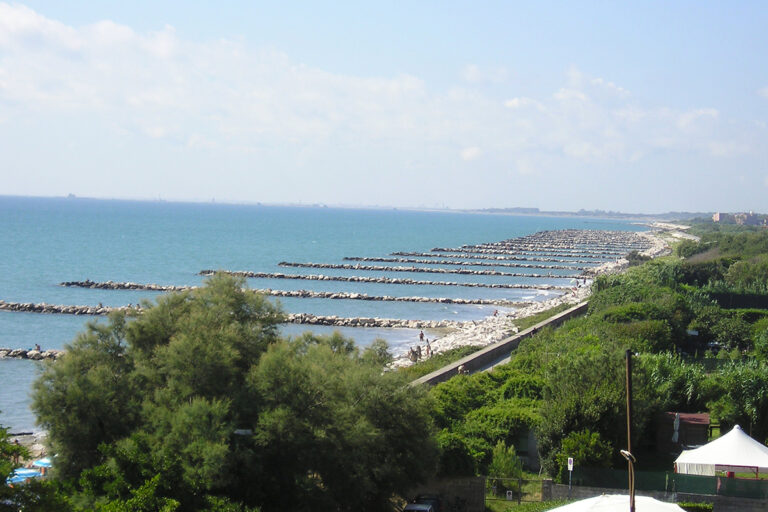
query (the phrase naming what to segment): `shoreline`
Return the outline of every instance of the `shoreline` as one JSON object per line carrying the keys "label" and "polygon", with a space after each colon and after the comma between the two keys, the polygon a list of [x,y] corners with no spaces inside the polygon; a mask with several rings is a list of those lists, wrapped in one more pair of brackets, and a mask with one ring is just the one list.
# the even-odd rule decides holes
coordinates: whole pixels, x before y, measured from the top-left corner
{"label": "shoreline", "polygon": [[[628,268],[628,262],[625,258],[607,262],[586,272],[591,276],[586,285],[579,286],[553,298],[517,309],[512,312],[487,317],[429,342],[433,353],[440,353],[467,346],[474,346],[481,348],[500,341],[515,333],[514,320],[531,316],[564,304],[577,304],[586,300],[591,294],[591,287],[594,277],[603,274],[618,273]],[[659,235],[662,231],[641,232],[637,234],[647,238],[652,246],[639,254],[653,258],[664,255],[669,252],[669,244]],[[389,364],[389,368],[394,369],[410,366],[416,364],[409,359],[407,349],[402,353],[396,354],[394,360]],[[413,346],[419,345],[418,340],[414,340]]]}

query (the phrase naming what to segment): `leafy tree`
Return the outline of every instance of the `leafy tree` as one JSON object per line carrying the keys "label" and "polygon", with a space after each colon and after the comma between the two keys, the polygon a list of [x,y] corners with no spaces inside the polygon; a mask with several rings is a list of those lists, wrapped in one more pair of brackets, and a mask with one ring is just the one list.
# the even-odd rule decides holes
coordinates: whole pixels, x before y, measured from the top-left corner
{"label": "leafy tree", "polygon": [[438,433],[436,437],[440,454],[437,475],[446,477],[473,476],[477,474],[477,461],[480,457],[471,448],[468,444],[468,440],[463,436],[447,429],[444,429]]}
{"label": "leafy tree", "polygon": [[61,360],[47,367],[35,386],[34,407],[58,454],[56,470],[71,481],[78,476],[75,500],[84,509],[128,510],[161,509],[234,511],[257,506],[264,510],[307,510],[388,509],[390,497],[432,474],[437,456],[425,395],[392,373],[383,374],[369,357],[362,357],[352,341],[338,334],[323,337],[306,334],[291,340],[281,340],[276,329],[283,313],[262,297],[244,289],[244,280],[217,274],[200,289],[160,297],[155,306],[146,302],[143,314],[131,320],[115,314],[106,325],[92,324],[78,337]]}
{"label": "leafy tree", "polygon": [[111,316],[107,325],[91,322],[87,324],[86,331],[78,335],[72,345],[66,347],[68,354],[53,364],[47,364],[44,372],[34,385],[33,408],[37,412],[38,423],[48,431],[48,440],[54,452],[58,454],[56,468],[62,477],[75,477],[82,469],[101,463],[101,455],[98,449],[99,444],[112,442],[128,434],[138,420],[139,403],[135,397],[135,383],[129,376],[133,368],[133,360],[127,352],[125,337],[125,316],[119,312]]}
{"label": "leafy tree", "polygon": [[705,394],[708,400],[707,405],[713,415],[720,423],[723,430],[738,424],[754,437],[759,440],[764,441],[768,438],[768,366],[765,362],[749,361],[737,361],[730,364],[704,382]]}
{"label": "leafy tree", "polygon": [[[562,440],[572,432],[587,431],[600,434],[602,439],[617,446],[625,444],[625,430],[616,428],[616,424],[626,420],[625,405],[623,355],[617,351],[609,353],[597,350],[589,350],[558,361],[548,372],[548,385],[541,411],[542,419],[537,430],[542,466],[551,475],[558,475],[560,471],[557,455],[562,448]],[[639,436],[641,428],[636,431]]]}
{"label": "leafy tree", "polygon": [[611,444],[602,439],[599,433],[593,432],[586,429],[576,432],[572,432],[563,438],[560,449],[556,456],[557,471],[556,475],[559,482],[567,481],[567,459],[571,456],[574,460],[574,465],[591,468],[597,467],[610,468],[614,456]]}
{"label": "leafy tree", "polygon": [[43,512],[66,512],[70,509],[66,499],[54,483],[35,480],[22,484],[6,485],[6,481],[15,469],[21,466],[20,462],[29,456],[29,452],[24,446],[10,440],[7,428],[0,426],[0,512],[16,512],[20,510],[33,510]]}
{"label": "leafy tree", "polygon": [[507,446],[503,441],[499,441],[494,447],[492,452],[491,461],[488,467],[488,475],[487,486],[495,490],[498,495],[505,495],[507,490],[519,492],[520,490],[518,482],[512,481],[512,479],[518,479],[522,477],[522,461],[517,457],[514,446]]}
{"label": "leafy tree", "polygon": [[385,340],[377,337],[369,346],[365,348],[362,355],[362,359],[366,362],[380,368],[389,364],[393,359],[393,355],[389,350],[389,346]]}
{"label": "leafy tree", "polygon": [[433,415],[438,426],[443,428],[450,427],[454,422],[459,421],[472,410],[494,401],[497,395],[496,388],[497,384],[487,372],[477,374],[457,376],[434,387],[430,393],[433,399],[434,408]]}
{"label": "leafy tree", "polygon": [[645,379],[646,394],[654,397],[655,404],[658,411],[673,411],[696,412],[705,409],[705,398],[703,394],[703,387],[706,377],[703,367],[698,364],[688,364],[679,356],[669,353],[662,354],[646,354],[639,357],[634,370],[638,373],[642,373]]}

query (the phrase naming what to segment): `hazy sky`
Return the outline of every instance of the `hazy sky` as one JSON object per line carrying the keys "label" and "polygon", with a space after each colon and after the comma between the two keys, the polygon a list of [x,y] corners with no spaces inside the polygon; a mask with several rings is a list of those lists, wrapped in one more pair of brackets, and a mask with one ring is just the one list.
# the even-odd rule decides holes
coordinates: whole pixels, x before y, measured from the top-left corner
{"label": "hazy sky", "polygon": [[0,194],[131,198],[467,208],[533,206],[545,209],[606,209],[639,212],[768,210],[768,2],[643,1],[633,2],[398,1],[264,2],[42,0],[0,4]]}

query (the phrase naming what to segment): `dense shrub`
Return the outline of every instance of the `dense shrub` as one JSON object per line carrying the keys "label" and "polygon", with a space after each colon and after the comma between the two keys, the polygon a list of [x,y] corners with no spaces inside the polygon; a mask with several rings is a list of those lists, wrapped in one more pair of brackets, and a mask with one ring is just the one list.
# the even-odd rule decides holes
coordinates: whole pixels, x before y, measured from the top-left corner
{"label": "dense shrub", "polygon": [[557,471],[555,480],[561,483],[567,481],[567,459],[572,456],[574,465],[585,468],[606,468],[611,467],[613,456],[613,446],[601,438],[600,434],[586,429],[576,432],[571,432],[562,439],[561,446],[555,457]]}

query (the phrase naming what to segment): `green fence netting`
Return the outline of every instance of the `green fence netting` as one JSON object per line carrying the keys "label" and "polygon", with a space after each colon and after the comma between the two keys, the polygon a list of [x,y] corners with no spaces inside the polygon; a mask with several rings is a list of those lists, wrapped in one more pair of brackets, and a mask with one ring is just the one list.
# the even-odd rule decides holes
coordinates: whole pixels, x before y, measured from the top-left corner
{"label": "green fence netting", "polygon": [[[690,475],[666,472],[635,471],[635,489],[645,491],[660,491],[709,495],[718,495],[757,499],[768,499],[768,480],[729,478],[721,476],[710,476]],[[627,490],[628,486],[628,472],[624,470],[597,468],[575,468],[572,475],[573,485]]]}

